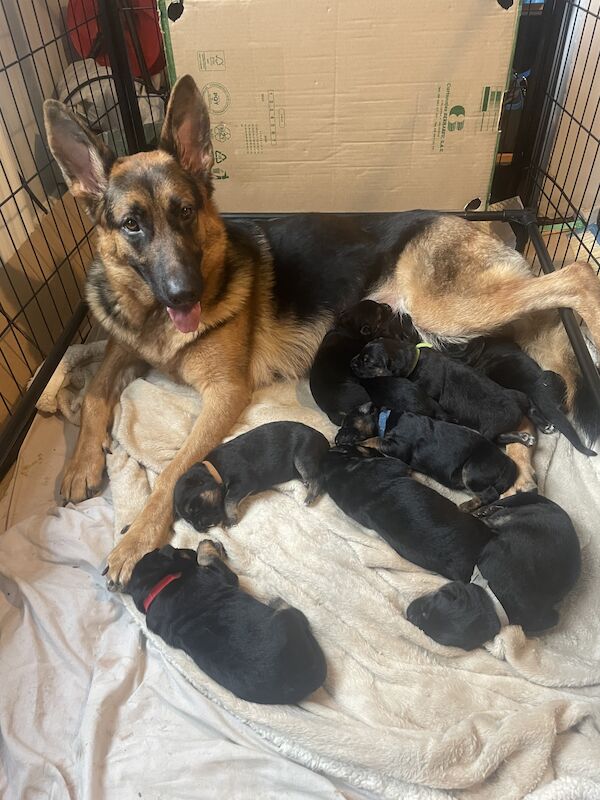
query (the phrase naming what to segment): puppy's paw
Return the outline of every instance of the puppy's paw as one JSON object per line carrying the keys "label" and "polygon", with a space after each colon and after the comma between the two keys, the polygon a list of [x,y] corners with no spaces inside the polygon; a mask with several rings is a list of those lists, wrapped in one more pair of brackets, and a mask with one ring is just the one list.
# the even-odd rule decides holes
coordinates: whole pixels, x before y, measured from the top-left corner
{"label": "puppy's paw", "polygon": [[537,442],[537,438],[533,435],[529,433],[525,432],[519,432],[518,436],[520,443],[529,448],[535,446]]}
{"label": "puppy's paw", "polygon": [[290,608],[289,604],[280,597],[274,598],[268,603],[269,607],[276,611],[282,611]]}
{"label": "puppy's paw", "polygon": [[224,528],[228,529],[237,525],[239,521],[239,513],[237,505],[233,505],[229,506],[226,505],[224,512],[224,518],[222,524]]}
{"label": "puppy's paw", "polygon": [[197,553],[198,563],[202,565],[208,564],[212,559],[217,558],[224,560],[228,558],[227,553],[222,543],[219,540],[205,539],[198,544]]}
{"label": "puppy's paw", "polygon": [[462,503],[458,506],[460,510],[469,513],[473,513],[477,511],[481,506],[481,501],[478,497],[474,497],[469,500]]}
{"label": "puppy's paw", "polygon": [[484,518],[490,516],[502,508],[501,506],[493,505],[489,505],[485,506],[479,507],[472,512],[472,516],[479,518]]}
{"label": "puppy's paw", "polygon": [[307,483],[305,485],[307,489],[307,493],[305,497],[304,504],[306,506],[312,506],[321,495],[322,491],[321,487],[316,483]]}
{"label": "puppy's paw", "polygon": [[519,493],[532,492],[537,492],[538,489],[535,472],[532,467],[528,469],[520,468],[518,477],[516,481],[505,493],[500,496],[503,498],[508,497]]}

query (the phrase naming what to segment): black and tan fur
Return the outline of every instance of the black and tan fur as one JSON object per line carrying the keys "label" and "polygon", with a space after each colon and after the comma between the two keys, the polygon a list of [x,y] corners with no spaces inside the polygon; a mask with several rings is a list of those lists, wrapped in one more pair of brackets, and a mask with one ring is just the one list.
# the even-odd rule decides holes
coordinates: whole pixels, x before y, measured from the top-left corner
{"label": "black and tan fur", "polygon": [[[100,489],[105,461],[104,453],[115,404],[124,386],[151,365],[203,393],[203,409],[182,449],[158,479],[146,507],[108,558],[110,584],[125,585],[140,557],[169,541],[172,521],[172,491],[179,476],[223,440],[250,399],[251,390],[278,377],[291,378],[305,374],[335,314],[366,296],[389,305],[396,312],[409,312],[418,331],[434,341],[462,340],[502,328],[529,314],[568,305],[581,314],[600,344],[600,286],[587,264],[572,264],[556,274],[534,279],[525,260],[518,253],[459,218],[430,211],[361,217],[305,214],[248,225],[225,223],[213,202],[210,175],[213,160],[208,113],[193,79],[187,75],[174,85],[158,150],[117,159],[60,102],[46,101],[45,114],[49,143],[73,194],[83,202],[98,226],[98,253],[89,277],[88,299],[93,312],[109,333],[110,343],[103,362],[84,400],[79,440],[61,486],[65,497],[77,502]],[[512,332],[544,367],[563,375],[572,401],[578,376],[556,314],[535,319],[535,337],[522,321]],[[199,299],[202,308],[197,329],[185,334],[175,328],[165,307],[189,308]],[[141,225],[142,235],[128,231],[130,221]]]}

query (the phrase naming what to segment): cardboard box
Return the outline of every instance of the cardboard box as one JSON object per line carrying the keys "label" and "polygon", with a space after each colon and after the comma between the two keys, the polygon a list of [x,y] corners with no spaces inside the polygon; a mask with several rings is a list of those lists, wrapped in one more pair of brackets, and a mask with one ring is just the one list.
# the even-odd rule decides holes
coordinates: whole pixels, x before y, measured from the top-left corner
{"label": "cardboard box", "polygon": [[211,110],[218,204],[224,211],[386,211],[421,207],[457,210],[476,197],[486,204],[497,148],[499,115],[507,85],[519,12],[518,2],[506,11],[494,0],[372,0],[300,0],[291,4],[277,0],[186,0],[181,19],[164,24],[171,76],[191,73],[204,93]]}

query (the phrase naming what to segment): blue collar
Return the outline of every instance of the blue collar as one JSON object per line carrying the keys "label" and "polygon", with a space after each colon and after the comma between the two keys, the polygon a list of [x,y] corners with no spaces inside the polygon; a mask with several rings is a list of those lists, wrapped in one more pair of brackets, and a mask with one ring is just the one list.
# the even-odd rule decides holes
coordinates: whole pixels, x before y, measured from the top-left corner
{"label": "blue collar", "polygon": [[386,426],[388,419],[392,411],[388,409],[383,409],[385,410],[380,411],[378,418],[378,436],[383,439],[385,435]]}

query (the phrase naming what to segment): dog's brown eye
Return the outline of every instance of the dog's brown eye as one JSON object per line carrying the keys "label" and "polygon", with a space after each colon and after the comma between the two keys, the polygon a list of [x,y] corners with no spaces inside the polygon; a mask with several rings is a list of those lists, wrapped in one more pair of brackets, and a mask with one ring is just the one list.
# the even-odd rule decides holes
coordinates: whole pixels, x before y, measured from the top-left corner
{"label": "dog's brown eye", "polygon": [[193,208],[189,206],[184,206],[181,210],[180,215],[182,220],[187,220],[191,218],[193,213]]}
{"label": "dog's brown eye", "polygon": [[135,219],[131,218],[128,218],[124,221],[123,226],[127,231],[132,232],[136,232],[140,231],[139,225]]}

